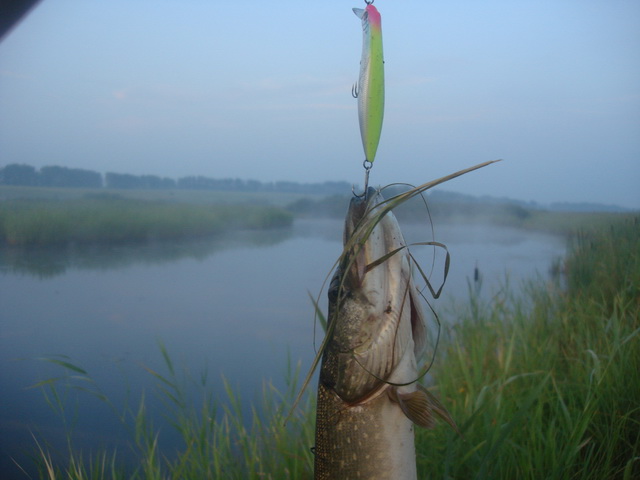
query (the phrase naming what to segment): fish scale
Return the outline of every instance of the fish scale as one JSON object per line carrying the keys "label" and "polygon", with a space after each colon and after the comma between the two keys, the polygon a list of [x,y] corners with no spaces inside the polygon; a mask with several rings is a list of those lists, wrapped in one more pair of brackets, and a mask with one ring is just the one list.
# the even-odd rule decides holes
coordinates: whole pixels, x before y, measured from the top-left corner
{"label": "fish scale", "polygon": [[399,408],[393,407],[386,393],[357,407],[347,407],[336,393],[320,385],[318,391],[317,429],[315,452],[316,471],[315,480],[365,479],[369,480],[416,479],[416,469],[413,434],[413,424]]}

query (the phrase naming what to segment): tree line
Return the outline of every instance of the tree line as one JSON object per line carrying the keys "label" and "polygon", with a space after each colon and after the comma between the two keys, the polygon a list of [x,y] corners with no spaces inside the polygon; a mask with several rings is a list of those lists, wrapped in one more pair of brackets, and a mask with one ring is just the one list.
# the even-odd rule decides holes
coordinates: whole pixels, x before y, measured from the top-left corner
{"label": "tree line", "polygon": [[119,189],[173,189],[260,192],[312,193],[329,194],[340,194],[350,190],[351,185],[346,182],[327,181],[322,183],[302,183],[286,181],[262,182],[255,180],[244,180],[236,178],[213,178],[202,176],[188,176],[175,179],[153,175],[138,175],[108,172],[103,175],[99,172],[83,169],[58,166],[46,166],[39,169],[25,164],[9,164],[0,168],[0,185],[43,187]]}

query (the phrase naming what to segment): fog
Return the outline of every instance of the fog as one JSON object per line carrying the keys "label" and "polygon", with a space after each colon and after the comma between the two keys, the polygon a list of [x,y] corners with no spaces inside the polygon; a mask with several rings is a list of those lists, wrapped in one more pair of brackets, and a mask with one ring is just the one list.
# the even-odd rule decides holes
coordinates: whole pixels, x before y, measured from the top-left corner
{"label": "fog", "polygon": [[[74,0],[43,0],[0,44],[0,140],[3,164],[57,165],[111,172],[179,177],[190,175],[270,181],[362,181],[362,154],[355,103],[350,89],[357,76],[361,47],[361,27],[349,4],[335,0],[312,2],[135,1],[85,2]],[[504,158],[502,163],[450,183],[447,188],[463,193],[548,202],[594,202],[640,209],[640,93],[640,4],[634,0],[511,2],[506,1],[439,3],[412,0],[399,3],[380,0],[375,4],[382,14],[386,73],[386,110],[381,142],[370,181],[377,185],[399,182],[422,183],[483,161]]]}

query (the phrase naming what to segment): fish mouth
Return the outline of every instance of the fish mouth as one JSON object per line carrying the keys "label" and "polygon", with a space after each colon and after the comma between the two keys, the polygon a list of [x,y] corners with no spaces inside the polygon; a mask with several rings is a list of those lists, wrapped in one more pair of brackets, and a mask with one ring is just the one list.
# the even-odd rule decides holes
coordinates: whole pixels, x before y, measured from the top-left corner
{"label": "fish mouth", "polygon": [[354,233],[367,217],[368,214],[378,205],[383,201],[380,191],[372,187],[370,187],[361,195],[354,195],[350,202],[348,212],[345,220],[344,239],[344,243],[347,243],[348,239],[352,237]]}
{"label": "fish mouth", "polygon": [[345,275],[343,287],[354,289],[361,286],[370,265],[375,259],[374,251],[380,248],[372,248],[372,244],[380,245],[379,239],[369,238],[373,235],[376,236],[374,231],[384,216],[378,214],[377,210],[383,205],[384,198],[378,189],[369,187],[363,195],[354,195],[350,202],[344,226],[344,248],[342,261],[339,268]]}

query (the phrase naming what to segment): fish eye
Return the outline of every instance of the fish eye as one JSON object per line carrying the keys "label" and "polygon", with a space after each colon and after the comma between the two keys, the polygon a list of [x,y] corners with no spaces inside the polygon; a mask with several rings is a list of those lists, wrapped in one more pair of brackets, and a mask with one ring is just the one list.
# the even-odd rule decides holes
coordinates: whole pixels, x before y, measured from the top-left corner
{"label": "fish eye", "polygon": [[327,292],[328,298],[330,303],[333,302],[337,302],[340,291],[344,295],[346,289],[344,283],[341,288],[342,279],[341,270],[338,268],[335,273],[332,279]]}
{"label": "fish eye", "polygon": [[335,285],[333,281],[328,291],[328,297],[330,302],[334,302],[337,301],[339,288],[340,290],[339,282],[335,283]]}

